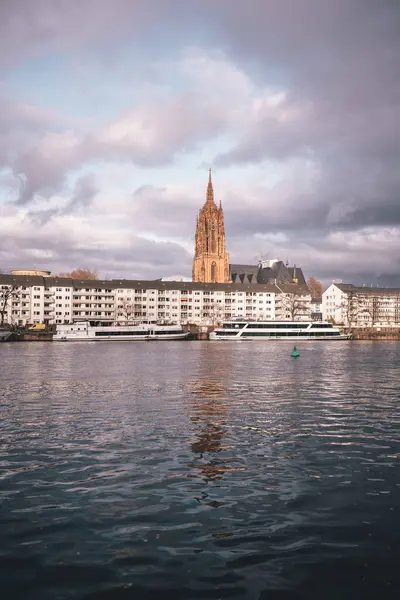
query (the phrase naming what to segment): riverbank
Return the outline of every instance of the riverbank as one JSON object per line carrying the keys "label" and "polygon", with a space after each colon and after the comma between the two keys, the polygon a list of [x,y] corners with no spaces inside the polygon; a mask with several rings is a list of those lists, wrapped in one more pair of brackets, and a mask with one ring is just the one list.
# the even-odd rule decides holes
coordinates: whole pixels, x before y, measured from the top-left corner
{"label": "riverbank", "polygon": [[363,341],[400,341],[400,328],[390,328],[372,329],[360,328],[358,329],[352,329],[351,332],[353,340]]}

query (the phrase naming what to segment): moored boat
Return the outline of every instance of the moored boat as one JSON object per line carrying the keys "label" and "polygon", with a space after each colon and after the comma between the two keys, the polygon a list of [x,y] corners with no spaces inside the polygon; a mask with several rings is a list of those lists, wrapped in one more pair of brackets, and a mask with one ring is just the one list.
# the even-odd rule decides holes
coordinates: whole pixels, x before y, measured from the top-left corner
{"label": "moored boat", "polygon": [[53,337],[53,341],[135,341],[158,340],[181,340],[185,339],[189,336],[189,332],[185,332],[180,325],[139,323],[125,326],[115,325],[98,326],[92,325],[88,322],[78,322],[73,324],[57,325],[56,333]]}
{"label": "moored boat", "polygon": [[227,321],[223,322],[221,327],[216,328],[209,336],[211,340],[292,340],[328,340],[333,341],[350,339],[352,335],[342,333],[338,328],[331,323],[312,321],[246,321]]}
{"label": "moored boat", "polygon": [[0,328],[0,342],[3,342],[7,340],[11,337],[12,332],[6,329],[2,328]]}

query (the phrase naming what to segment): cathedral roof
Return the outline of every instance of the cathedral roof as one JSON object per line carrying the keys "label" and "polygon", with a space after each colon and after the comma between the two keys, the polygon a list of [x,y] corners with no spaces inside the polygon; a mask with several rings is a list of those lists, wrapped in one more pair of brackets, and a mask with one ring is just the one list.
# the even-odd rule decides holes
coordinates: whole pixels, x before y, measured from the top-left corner
{"label": "cathedral roof", "polygon": [[259,267],[254,265],[231,264],[230,267],[231,280],[235,283],[242,284],[258,284],[257,278]]}
{"label": "cathedral roof", "polygon": [[265,267],[258,265],[253,265],[231,264],[230,267],[231,280],[238,284],[272,284],[277,283],[279,284],[290,283],[295,280],[297,280],[298,285],[305,286],[306,282],[301,268],[295,267],[288,267],[281,261],[276,261],[271,266]]}

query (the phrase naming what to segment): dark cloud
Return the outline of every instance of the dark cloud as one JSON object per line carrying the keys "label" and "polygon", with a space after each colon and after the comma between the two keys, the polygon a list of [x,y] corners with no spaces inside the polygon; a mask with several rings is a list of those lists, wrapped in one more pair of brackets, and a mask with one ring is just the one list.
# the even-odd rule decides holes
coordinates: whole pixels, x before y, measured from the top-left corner
{"label": "dark cloud", "polygon": [[116,38],[119,43],[133,35],[138,42],[156,43],[160,41],[160,35],[166,26],[172,27],[177,18],[182,20],[187,13],[185,9],[185,0],[149,0],[145,3],[141,0],[84,0],[36,0],[30,3],[23,0],[3,0],[0,4],[0,67],[9,68],[26,58],[39,58],[55,52],[65,51],[78,56],[84,51],[89,52],[95,48],[101,51],[106,45],[111,55]]}
{"label": "dark cloud", "polygon": [[34,222],[43,225],[52,219],[59,216],[84,213],[89,210],[99,190],[97,183],[96,176],[92,173],[88,173],[78,179],[69,198],[61,206],[41,208],[33,208],[28,211],[28,217]]}
{"label": "dark cloud", "polygon": [[217,3],[221,16],[220,33],[235,58],[242,63],[255,63],[259,80],[283,87],[287,92],[280,111],[274,117],[264,105],[260,107],[254,123],[231,149],[217,157],[216,163],[222,166],[247,163],[261,163],[266,160],[283,161],[296,157],[314,161],[320,170],[318,188],[306,216],[300,197],[297,209],[292,207],[302,225],[305,216],[320,227],[346,227],[399,224],[400,212],[398,205],[400,190],[398,167],[400,156],[400,68],[399,57],[400,3],[391,1],[375,2],[360,0],[328,0],[321,2],[307,0],[297,3],[282,0],[269,2],[259,1],[250,2],[251,6],[237,3],[234,10],[227,11],[227,2]]}
{"label": "dark cloud", "polygon": [[17,266],[40,267],[45,266],[54,273],[64,272],[83,265],[89,265],[103,275],[107,274],[111,277],[119,277],[153,279],[174,273],[183,275],[191,269],[191,255],[178,244],[171,242],[156,242],[132,235],[127,246],[119,248],[108,245],[94,247],[86,246],[68,229],[60,230],[54,223],[51,229],[36,231],[33,227],[30,233],[25,233],[20,239],[11,234],[0,235],[0,266],[6,270]]}
{"label": "dark cloud", "polygon": [[[54,2],[46,0],[29,3],[16,0],[0,4],[0,62],[4,69],[27,57],[44,56],[54,51],[84,52],[120,46],[133,38],[146,54],[154,51],[160,57],[194,39],[208,48],[223,48],[233,68],[241,68],[254,92],[249,92],[246,102],[239,101],[241,91],[231,83],[229,67],[207,75],[207,64],[195,59],[190,67],[199,77],[195,91],[178,91],[160,104],[157,100],[137,105],[97,131],[86,131],[58,115],[0,97],[0,162],[13,173],[12,184],[20,182],[19,206],[29,206],[29,217],[45,224],[60,217],[96,211],[97,181],[81,180],[63,208],[47,206],[40,213],[29,205],[36,193],[46,198],[65,186],[65,175],[89,160],[129,161],[142,167],[164,166],[199,151],[199,163],[222,136],[226,150],[216,156],[213,164],[231,174],[231,184],[216,194],[223,199],[229,249],[235,261],[255,260],[259,250],[302,264],[306,270],[324,279],[349,277],[357,282],[385,281],[399,273],[400,241],[400,145],[400,66],[399,57],[400,3],[395,1],[350,0],[266,0],[172,1],[99,0]],[[187,197],[166,187],[142,186],[122,208],[135,226],[164,239],[192,238],[194,231],[195,215],[204,198],[202,189]],[[190,274],[190,256],[180,245],[133,241],[129,251],[81,250],[74,239],[67,245],[56,246],[78,264],[94,261],[93,268],[127,271]],[[256,184],[239,188],[235,181],[235,165],[257,165],[260,171],[271,165],[287,174],[285,182],[268,187]],[[42,247],[53,249],[51,234],[41,238]],[[282,93],[271,106],[269,93]],[[62,263],[65,270],[75,265]]]}

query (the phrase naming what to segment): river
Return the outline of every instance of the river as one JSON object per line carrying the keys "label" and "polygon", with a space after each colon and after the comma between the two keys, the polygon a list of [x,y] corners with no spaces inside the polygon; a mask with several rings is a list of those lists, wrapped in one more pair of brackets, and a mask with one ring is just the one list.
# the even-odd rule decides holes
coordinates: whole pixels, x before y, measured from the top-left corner
{"label": "river", "polygon": [[4,598],[12,600],[85,599],[89,600],[170,599],[341,599],[398,598],[400,586],[400,410],[400,344],[393,342],[306,342],[299,345],[300,359],[290,359],[291,345],[285,342],[220,342],[54,343],[8,343],[0,345],[0,580]]}

